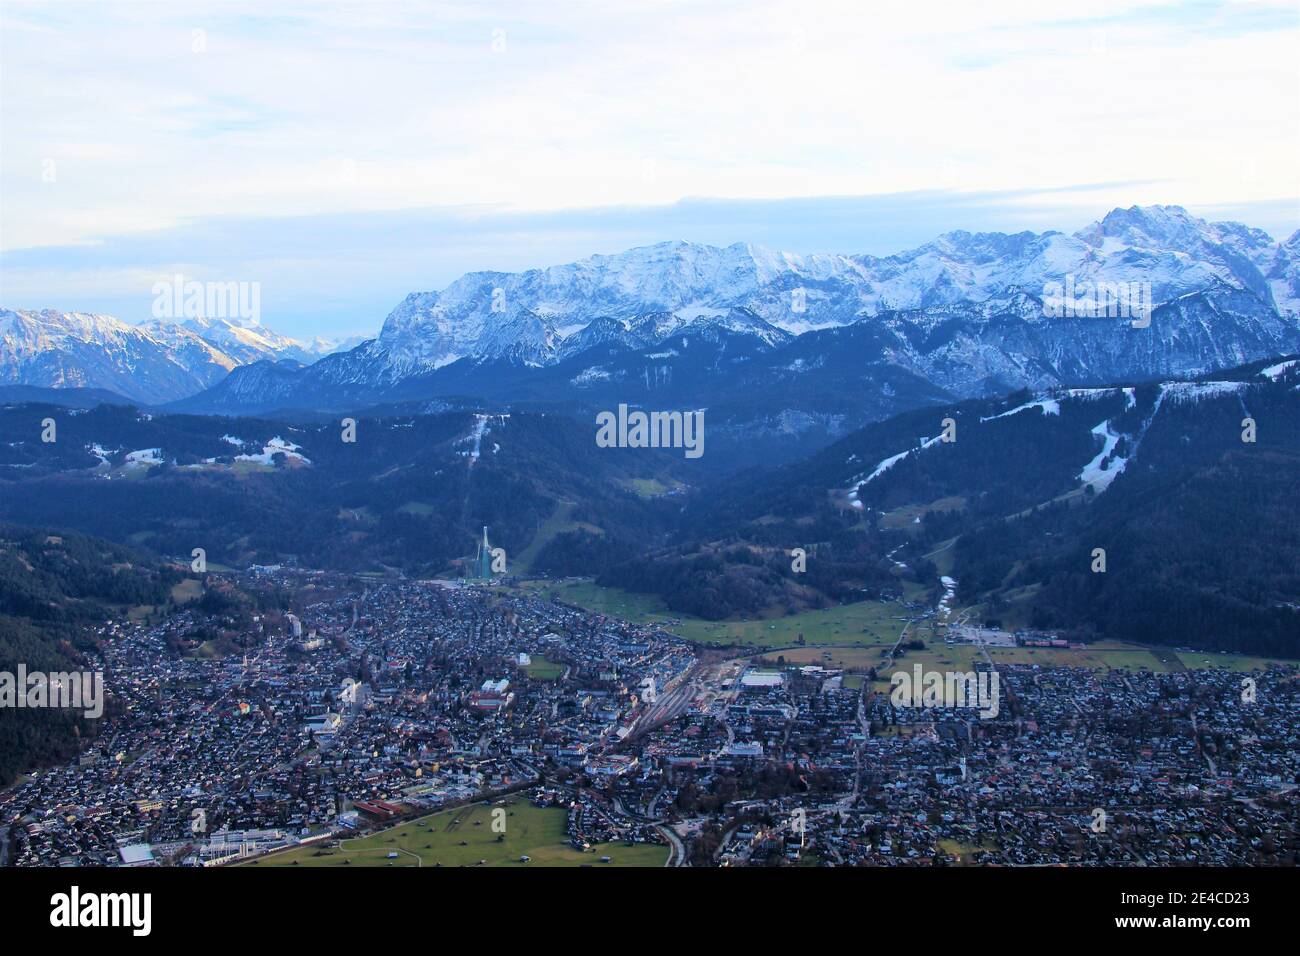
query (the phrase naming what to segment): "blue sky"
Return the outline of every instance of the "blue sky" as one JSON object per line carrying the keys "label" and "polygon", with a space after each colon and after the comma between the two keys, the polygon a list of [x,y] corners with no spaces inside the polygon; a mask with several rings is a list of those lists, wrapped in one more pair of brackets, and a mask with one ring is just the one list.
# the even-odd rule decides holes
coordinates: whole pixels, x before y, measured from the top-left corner
{"label": "blue sky", "polygon": [[1281,237],[1300,227],[1300,15],[1294,2],[1052,4],[1039,2],[863,4],[751,2],[489,3],[6,3],[0,10],[0,305],[102,311],[133,321],[148,317],[154,281],[181,271],[188,278],[261,282],[263,322],[296,336],[375,332],[388,310],[409,291],[440,288],[465,270],[532,268],[671,238],[723,244],[742,240],[799,252],[895,252],[949,230],[1074,230],[1119,205],[1171,202],[1210,218],[1239,219]]}

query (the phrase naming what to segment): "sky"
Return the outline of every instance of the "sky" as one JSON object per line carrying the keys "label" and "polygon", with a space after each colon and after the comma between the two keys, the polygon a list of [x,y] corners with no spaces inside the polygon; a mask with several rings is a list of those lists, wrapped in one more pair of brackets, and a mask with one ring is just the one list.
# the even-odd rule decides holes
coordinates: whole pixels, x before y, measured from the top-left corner
{"label": "sky", "polygon": [[294,336],[372,334],[406,293],[441,288],[465,271],[530,269],[674,238],[723,245],[741,241],[792,251],[888,254],[918,245],[947,230],[1076,230],[1118,206],[1172,202],[1209,219],[1238,219],[1282,239],[1300,226],[1300,4],[1287,2],[889,2],[515,2],[509,3],[71,2],[6,0],[0,8],[0,307],[102,311],[132,321],[146,319],[160,278],[258,282],[264,324]]}

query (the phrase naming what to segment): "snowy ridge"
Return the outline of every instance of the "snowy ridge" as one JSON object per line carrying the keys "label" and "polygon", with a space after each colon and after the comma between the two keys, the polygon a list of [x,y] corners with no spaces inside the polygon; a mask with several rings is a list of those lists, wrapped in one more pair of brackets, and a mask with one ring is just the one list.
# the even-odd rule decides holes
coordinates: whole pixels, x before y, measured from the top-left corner
{"label": "snowy ridge", "polygon": [[985,422],[1014,415],[1033,408],[1040,408],[1044,415],[1060,415],[1060,405],[1057,400],[1050,398],[1040,398],[1004,412],[991,416],[981,417],[981,422]]}
{"label": "snowy ridge", "polygon": [[162,403],[190,395],[220,382],[236,367],[265,360],[315,361],[316,355],[299,343],[255,323],[242,325],[223,319],[190,319],[180,323],[152,318],[136,326],[107,315],[80,312],[0,310],[0,383],[55,387],[104,388],[139,402]]}
{"label": "snowy ridge", "polygon": [[1175,402],[1195,402],[1243,392],[1250,387],[1250,382],[1226,381],[1212,381],[1208,382],[1175,382],[1161,384],[1161,399],[1167,396]]}
{"label": "snowy ridge", "polygon": [[848,493],[847,498],[851,506],[861,510],[864,506],[860,498],[861,489],[907,457],[914,451],[924,450],[932,446],[941,439],[942,435],[937,435],[931,438],[925,438],[916,446],[882,460],[871,473],[864,478],[853,479],[852,487]]}
{"label": "snowy ridge", "polygon": [[[1058,389],[994,414],[982,415],[969,428],[1000,428],[1012,426],[995,424],[1037,409],[1044,428],[1081,428],[1078,413],[1105,399],[1123,398],[1123,410],[1088,428],[1094,443],[1092,457],[1073,475],[1080,487],[1101,495],[1133,462],[1146,436],[1168,402],[1181,405],[1225,399],[1241,405],[1243,415],[1247,415],[1246,398],[1256,391],[1271,388],[1287,370],[1281,366],[1300,367],[1300,359],[1269,366],[1259,373],[1263,381],[1168,381],[1151,386],[1143,400],[1151,405],[1141,413],[1140,423],[1127,415],[1139,407],[1138,386]],[[897,465],[915,453],[933,447],[943,436],[935,436],[880,460],[871,470],[857,475],[847,482],[846,500],[853,509],[865,510],[864,489],[895,469]],[[897,496],[898,481],[883,490],[886,496]],[[850,466],[861,460],[855,452],[844,463]],[[981,431],[967,441],[985,440]],[[1133,425],[1122,427],[1120,421],[1133,421]]]}
{"label": "snowy ridge", "polygon": [[[838,343],[829,336],[849,330],[864,363],[892,364],[952,395],[968,397],[1078,384],[1192,375],[1300,350],[1300,231],[1282,242],[1240,223],[1207,222],[1174,205],[1118,209],[1077,233],[947,233],[918,248],[888,256],[787,253],[742,243],[719,247],[676,240],[519,273],[473,272],[436,291],[410,293],[388,314],[377,337],[314,362],[325,343],[299,344],[256,324],[197,319],[131,326],[102,315],[0,311],[0,383],[106,388],[141,402],[162,403],[217,387],[221,392],[203,398],[209,410],[335,405],[378,396],[448,366],[495,361],[540,370],[597,347],[614,352],[679,349],[678,340],[694,336],[719,345],[729,363],[749,360],[762,350],[791,349],[806,336],[818,344],[782,366],[788,371],[819,369],[834,359]],[[1115,318],[1048,317],[1043,309],[1047,288],[1067,280],[1082,288],[1098,282],[1149,287],[1155,320],[1143,330]],[[602,363],[568,378],[576,388],[601,380]],[[671,365],[629,372],[646,381],[672,374]],[[739,341],[748,356],[734,359]]]}
{"label": "snowy ridge", "polygon": [[1300,364],[1300,359],[1293,359],[1270,366],[1261,370],[1259,374],[1264,377],[1276,381],[1285,373]]}
{"label": "snowy ridge", "polygon": [[1155,304],[1219,284],[1248,292],[1293,319],[1300,307],[1300,240],[1295,236],[1280,244],[1261,231],[1235,223],[1210,223],[1172,205],[1114,210],[1102,220],[1070,236],[1057,232],[1017,234],[950,232],[914,250],[883,257],[830,254],[804,256],[741,243],[722,248],[690,242],[667,242],[522,273],[478,272],[464,275],[439,292],[412,293],[388,315],[373,350],[399,376],[459,357],[497,357],[522,347],[534,361],[548,362],[573,352],[564,345],[598,320],[626,322],[650,312],[660,317],[659,339],[678,328],[726,316],[739,307],[791,336],[845,324],[884,313],[975,304],[988,313],[1043,295],[1045,285],[1072,277],[1077,284],[1149,282]]}

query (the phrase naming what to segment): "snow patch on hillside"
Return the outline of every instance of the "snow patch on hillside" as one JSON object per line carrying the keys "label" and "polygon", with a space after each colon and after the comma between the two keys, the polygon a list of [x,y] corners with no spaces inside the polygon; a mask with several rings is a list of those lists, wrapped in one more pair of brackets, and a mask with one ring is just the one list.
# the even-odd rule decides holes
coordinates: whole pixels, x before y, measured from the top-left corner
{"label": "snow patch on hillside", "polygon": [[1032,408],[1040,408],[1045,415],[1060,415],[1060,403],[1055,399],[1044,397],[995,415],[981,418],[981,423],[1014,415]]}
{"label": "snow patch on hillside", "polygon": [[1161,398],[1167,397],[1177,402],[1196,402],[1241,393],[1249,387],[1248,382],[1220,381],[1218,382],[1180,382],[1166,383],[1161,386]]}
{"label": "snow patch on hillside", "polygon": [[[461,453],[469,458],[471,464],[475,463],[481,456],[482,439],[490,430],[491,419],[496,418],[499,422],[503,422],[510,416],[505,414],[492,416],[484,414],[476,414],[474,426],[466,440],[472,443],[471,450]],[[493,453],[499,451],[499,445],[494,444]]]}
{"label": "snow patch on hillside", "polygon": [[99,459],[101,467],[110,465],[110,457],[117,450],[108,450],[98,443],[88,446],[88,450]]}
{"label": "snow patch on hillside", "polygon": [[1259,374],[1272,380],[1276,381],[1285,372],[1300,363],[1300,360],[1293,359],[1262,369]]}
{"label": "snow patch on hillside", "polygon": [[1103,463],[1113,452],[1120,437],[1111,429],[1109,421],[1105,421],[1091,429],[1091,434],[1103,440],[1103,448],[1091,461],[1087,463],[1079,474],[1078,479],[1087,485],[1091,485],[1096,493],[1104,492],[1114,480],[1126,467],[1127,459],[1121,457],[1111,458],[1108,467],[1103,468]]}
{"label": "snow patch on hillside", "polygon": [[132,468],[149,467],[163,464],[160,448],[150,448],[129,452],[126,456],[125,467]]}
{"label": "snow patch on hillside", "polygon": [[939,613],[945,620],[951,615],[951,606],[956,594],[956,590],[958,582],[952,577],[944,575],[940,577],[940,582],[944,589],[944,595],[938,606]]}
{"label": "snow patch on hillside", "polygon": [[579,386],[589,384],[600,381],[607,381],[611,379],[611,373],[607,370],[598,366],[586,368],[570,380],[570,385]]}
{"label": "snow patch on hillside", "polygon": [[847,496],[849,502],[852,507],[859,509],[864,507],[859,497],[860,490],[876,478],[887,471],[914,451],[919,451],[929,448],[941,439],[941,434],[930,438],[923,439],[916,448],[909,449],[882,460],[867,477],[854,480],[854,484]]}
{"label": "snow patch on hillside", "polygon": [[236,460],[249,461],[269,466],[273,464],[273,456],[277,453],[282,453],[288,458],[300,461],[304,464],[311,464],[310,460],[301,454],[301,447],[276,436],[271,439],[265,444],[261,453],[255,454],[243,454],[236,456]]}

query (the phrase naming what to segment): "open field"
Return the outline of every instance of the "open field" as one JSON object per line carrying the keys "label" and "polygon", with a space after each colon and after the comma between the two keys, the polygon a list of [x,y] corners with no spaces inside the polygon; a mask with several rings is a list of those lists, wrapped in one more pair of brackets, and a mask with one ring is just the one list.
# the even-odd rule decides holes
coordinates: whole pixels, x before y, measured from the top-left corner
{"label": "open field", "polygon": [[881,527],[897,530],[909,530],[918,524],[918,520],[931,512],[960,511],[965,510],[966,500],[962,497],[945,497],[928,504],[911,504],[899,507],[881,517]]}
{"label": "open field", "polygon": [[959,865],[974,865],[973,854],[981,850],[991,851],[999,849],[996,842],[987,838],[979,845],[962,842],[954,839],[941,839],[937,841],[938,848],[944,852],[958,858]]}
{"label": "open field", "polygon": [[563,665],[549,661],[541,657],[532,657],[530,663],[524,669],[531,679],[542,680],[556,680],[562,675],[565,669]]}
{"label": "open field", "polygon": [[952,573],[954,562],[954,554],[953,547],[958,539],[952,538],[942,543],[932,551],[923,556],[933,563],[939,574],[948,575]]}
{"label": "open field", "polygon": [[[639,623],[655,623],[684,638],[706,646],[740,646],[768,652],[766,659],[775,664],[778,650],[788,664],[816,664],[847,669],[865,669],[881,664],[883,650],[894,644],[910,612],[899,602],[869,601],[767,619],[714,622],[670,611],[658,596],[600,587],[589,580],[553,581],[524,581],[522,587],[596,612]],[[1052,667],[1086,667],[1098,670],[1146,670],[1163,673],[1206,667],[1218,667],[1247,671],[1277,663],[1296,663],[1241,655],[1182,651],[1102,640],[1081,649],[1013,647],[990,647],[994,662]],[[925,650],[906,650],[896,663],[909,668],[918,661],[926,668],[970,670],[983,657],[977,645],[945,643],[930,622],[921,622],[908,634],[925,642]],[[919,600],[922,589],[910,584],[907,599]]]}
{"label": "open field", "polygon": [[1265,669],[1271,665],[1280,664],[1296,665],[1300,662],[1265,658],[1235,654],[1225,654],[1208,651],[1183,651],[1171,652],[1164,649],[1158,649],[1163,653],[1172,653],[1180,660],[1186,669],[1191,670],[1210,668],[1217,668],[1243,672],[1248,672],[1258,669]]}
{"label": "open field", "polygon": [[657,478],[634,478],[618,482],[622,487],[640,497],[649,498],[658,497],[672,492],[682,487],[677,483],[667,484]]}
{"label": "open field", "polygon": [[[1084,667],[1096,670],[1146,670],[1156,673],[1170,673],[1198,667],[1213,667],[1244,671],[1265,668],[1271,664],[1293,664],[1297,662],[1209,652],[1179,652],[1163,647],[1149,647],[1114,641],[1100,641],[1080,649],[1017,647],[989,647],[989,653],[995,663],[1034,665],[1045,667]],[[922,634],[927,646],[924,650],[906,652],[896,663],[901,667],[911,667],[919,661],[925,668],[969,670],[975,662],[984,658],[976,645],[959,644],[949,645]]]}
{"label": "open field", "polygon": [[761,659],[766,665],[817,665],[848,670],[864,670],[881,664],[887,651],[893,642],[889,641],[870,647],[795,647],[770,652]]}
{"label": "open field", "polygon": [[904,623],[896,618],[906,614],[902,605],[891,602],[863,602],[807,611],[794,615],[755,620],[714,622],[670,611],[657,596],[599,587],[589,580],[558,582],[531,582],[526,585],[541,591],[545,595],[601,613],[639,623],[655,623],[684,638],[705,645],[719,646],[742,645],[758,649],[797,646],[801,635],[805,644],[874,646],[895,641]]}
{"label": "open field", "polygon": [[[600,844],[585,852],[572,848],[566,833],[567,812],[559,807],[538,808],[522,797],[510,797],[503,805],[507,813],[505,834],[492,832],[492,807],[478,803],[430,815],[360,838],[342,840],[339,848],[329,849],[319,846],[301,847],[242,864],[246,866],[529,866],[663,866],[670,854],[667,846],[642,844],[629,847],[621,843]],[[601,856],[610,856],[610,863],[600,864]],[[522,856],[531,857],[528,864],[519,861]]]}
{"label": "open field", "polygon": [[195,578],[188,578],[173,586],[170,596],[173,603],[178,605],[202,598],[204,591],[203,582]]}

